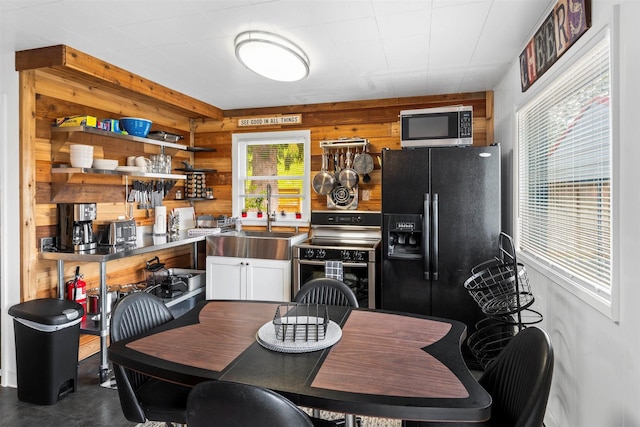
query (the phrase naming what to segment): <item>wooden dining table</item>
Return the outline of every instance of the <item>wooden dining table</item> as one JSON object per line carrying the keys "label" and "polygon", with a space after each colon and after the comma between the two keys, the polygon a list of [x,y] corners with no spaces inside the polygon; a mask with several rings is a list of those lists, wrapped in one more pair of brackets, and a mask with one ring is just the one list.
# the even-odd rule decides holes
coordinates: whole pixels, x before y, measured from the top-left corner
{"label": "wooden dining table", "polygon": [[321,350],[292,353],[269,349],[256,340],[257,330],[273,321],[279,302],[230,301],[214,300],[201,302],[184,315],[141,336],[112,343],[107,354],[112,362],[153,377],[190,386],[206,380],[225,380],[261,386],[286,396],[297,405],[342,413],[420,421],[457,421],[480,422],[490,418],[491,397],[480,385],[465,365],[461,351],[461,344],[467,334],[465,325],[457,321],[395,312],[334,306],[328,306],[328,317],[340,327],[341,337],[337,343]]}

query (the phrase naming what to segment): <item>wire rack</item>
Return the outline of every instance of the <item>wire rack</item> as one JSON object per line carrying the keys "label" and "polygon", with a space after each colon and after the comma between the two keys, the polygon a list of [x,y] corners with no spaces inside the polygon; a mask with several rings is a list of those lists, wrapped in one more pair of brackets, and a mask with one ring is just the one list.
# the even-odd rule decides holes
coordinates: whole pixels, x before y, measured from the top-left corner
{"label": "wire rack", "polygon": [[534,300],[530,287],[525,267],[520,263],[496,263],[474,274],[463,285],[485,314],[492,316],[496,316],[517,313],[531,305]]}
{"label": "wire rack", "polygon": [[237,218],[235,217],[228,218],[226,217],[217,219],[210,215],[205,215],[196,217],[196,228],[188,230],[188,236],[194,236],[211,235],[223,233],[229,231],[235,230]]}
{"label": "wire rack", "polygon": [[512,238],[505,233],[500,233],[498,255],[494,258],[477,265],[471,269],[472,276],[465,281],[464,286],[468,292],[487,317],[476,324],[476,331],[470,335],[467,344],[479,363],[485,368],[516,334],[528,325],[542,322],[542,314],[530,308],[534,300],[525,266],[517,261],[515,248]]}
{"label": "wire rack", "polygon": [[329,322],[328,310],[327,305],[309,304],[286,303],[278,305],[274,316],[273,323],[277,340],[284,341],[319,341],[325,339]]}

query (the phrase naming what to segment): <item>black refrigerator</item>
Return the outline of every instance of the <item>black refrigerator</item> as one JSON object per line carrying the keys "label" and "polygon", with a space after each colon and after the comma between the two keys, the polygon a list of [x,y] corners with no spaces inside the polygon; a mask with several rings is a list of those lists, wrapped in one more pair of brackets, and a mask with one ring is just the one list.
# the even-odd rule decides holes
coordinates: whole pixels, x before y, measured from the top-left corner
{"label": "black refrigerator", "polygon": [[486,147],[449,147],[382,150],[382,199],[383,229],[381,295],[381,308],[448,318],[465,322],[469,336],[475,329],[475,323],[485,317],[480,309],[463,286],[466,279],[471,276],[471,267],[498,255],[498,242],[501,229],[500,170],[500,146],[495,145]]}

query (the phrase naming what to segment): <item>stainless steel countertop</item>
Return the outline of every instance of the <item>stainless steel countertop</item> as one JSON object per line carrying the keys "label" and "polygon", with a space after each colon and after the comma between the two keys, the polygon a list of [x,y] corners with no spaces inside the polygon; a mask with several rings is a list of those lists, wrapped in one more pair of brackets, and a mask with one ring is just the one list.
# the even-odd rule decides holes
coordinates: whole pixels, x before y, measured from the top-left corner
{"label": "stainless steel countertop", "polygon": [[183,230],[175,237],[170,237],[167,235],[153,235],[151,226],[147,227],[137,227],[137,242],[131,245],[109,246],[98,246],[95,250],[80,252],[41,252],[40,259],[51,260],[74,261],[83,262],[104,262],[136,255],[180,246],[205,240],[205,236],[188,236],[187,230]]}

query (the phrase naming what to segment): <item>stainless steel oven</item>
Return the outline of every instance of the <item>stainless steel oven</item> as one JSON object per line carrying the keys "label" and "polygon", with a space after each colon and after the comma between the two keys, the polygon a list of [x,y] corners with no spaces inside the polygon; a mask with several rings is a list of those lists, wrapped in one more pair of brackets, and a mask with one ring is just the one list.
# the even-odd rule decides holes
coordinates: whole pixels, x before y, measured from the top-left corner
{"label": "stainless steel oven", "polygon": [[313,211],[311,217],[310,238],[293,247],[293,290],[295,295],[303,284],[312,279],[320,277],[338,277],[354,291],[361,307],[375,308],[379,306],[379,297],[376,289],[379,285],[381,248],[381,213],[372,211]]}

